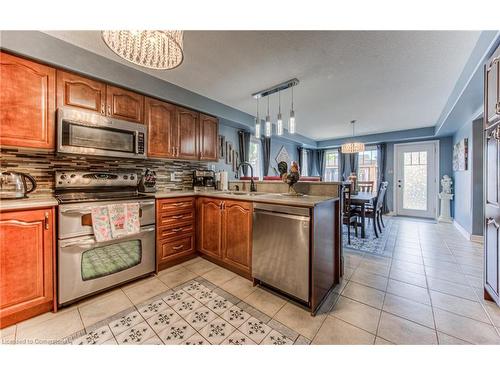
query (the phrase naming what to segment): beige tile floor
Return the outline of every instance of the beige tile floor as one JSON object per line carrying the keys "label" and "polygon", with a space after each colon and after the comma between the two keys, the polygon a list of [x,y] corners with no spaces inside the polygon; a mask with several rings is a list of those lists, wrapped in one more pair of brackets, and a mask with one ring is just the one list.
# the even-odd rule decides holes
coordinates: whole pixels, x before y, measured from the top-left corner
{"label": "beige tile floor", "polygon": [[[44,314],[0,331],[2,343],[51,343],[73,335],[80,335],[102,321],[124,311],[128,311],[147,300],[200,276],[212,283],[220,290],[229,292],[256,315],[264,313],[276,325],[289,328],[299,334],[296,343],[329,344],[500,344],[500,308],[482,299],[482,245],[465,240],[452,225],[394,218],[384,256],[380,256],[345,250],[345,276],[330,297],[329,302],[317,316],[313,317],[305,310],[293,303],[261,288],[253,287],[251,282],[202,258],[196,258],[147,278],[83,301],[58,312]],[[230,339],[237,342],[239,338],[236,331]],[[191,340],[202,339],[197,333]],[[106,343],[115,343],[114,338]],[[149,344],[156,340],[151,338]]]}

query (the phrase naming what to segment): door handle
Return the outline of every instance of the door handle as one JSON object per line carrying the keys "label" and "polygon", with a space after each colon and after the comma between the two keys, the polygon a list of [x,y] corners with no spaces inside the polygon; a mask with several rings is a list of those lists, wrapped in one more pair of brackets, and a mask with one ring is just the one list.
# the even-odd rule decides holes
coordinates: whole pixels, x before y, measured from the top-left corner
{"label": "door handle", "polygon": [[495,219],[490,217],[486,219],[486,224],[487,226],[493,224],[497,230],[498,229],[500,228],[500,227],[496,221]]}

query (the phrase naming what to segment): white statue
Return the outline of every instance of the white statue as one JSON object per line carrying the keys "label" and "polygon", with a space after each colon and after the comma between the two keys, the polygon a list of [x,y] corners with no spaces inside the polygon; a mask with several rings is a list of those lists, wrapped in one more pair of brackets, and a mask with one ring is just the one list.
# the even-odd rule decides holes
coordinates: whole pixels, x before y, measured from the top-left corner
{"label": "white statue", "polygon": [[453,198],[452,189],[453,181],[448,175],[444,175],[441,180],[442,192],[438,194],[441,201],[441,211],[439,216],[438,221],[443,222],[452,223],[451,212],[451,207],[450,202]]}
{"label": "white statue", "polygon": [[448,175],[444,175],[441,181],[442,191],[443,193],[448,194],[452,194],[452,187],[453,183],[452,179]]}

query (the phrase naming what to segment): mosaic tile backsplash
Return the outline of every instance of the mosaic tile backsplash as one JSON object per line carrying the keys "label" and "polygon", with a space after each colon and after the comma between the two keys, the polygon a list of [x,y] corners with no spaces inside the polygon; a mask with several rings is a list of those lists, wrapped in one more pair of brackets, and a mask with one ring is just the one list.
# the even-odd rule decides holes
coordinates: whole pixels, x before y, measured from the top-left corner
{"label": "mosaic tile backsplash", "polygon": [[[179,190],[192,188],[192,172],[196,169],[204,169],[208,167],[207,163],[199,162],[172,160],[162,160],[152,159],[146,160],[124,159],[116,159],[68,155],[58,155],[52,152],[9,148],[0,148],[0,168],[2,172],[7,170],[28,173],[36,179],[38,186],[33,195],[43,195],[52,194],[54,190],[54,175],[56,171],[68,170],[91,171],[115,171],[134,172],[141,175],[148,168],[155,171],[157,175],[157,190]],[[175,172],[177,181],[171,181],[171,172]]]}

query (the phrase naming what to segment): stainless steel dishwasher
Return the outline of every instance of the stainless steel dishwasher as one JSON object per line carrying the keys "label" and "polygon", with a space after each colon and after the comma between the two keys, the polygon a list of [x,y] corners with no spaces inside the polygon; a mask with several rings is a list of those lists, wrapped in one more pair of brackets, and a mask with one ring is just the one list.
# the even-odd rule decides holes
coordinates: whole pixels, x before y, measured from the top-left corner
{"label": "stainless steel dishwasher", "polygon": [[253,220],[253,232],[252,275],[255,279],[305,302],[309,302],[309,272],[310,214],[308,208],[258,203],[254,203]]}

